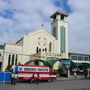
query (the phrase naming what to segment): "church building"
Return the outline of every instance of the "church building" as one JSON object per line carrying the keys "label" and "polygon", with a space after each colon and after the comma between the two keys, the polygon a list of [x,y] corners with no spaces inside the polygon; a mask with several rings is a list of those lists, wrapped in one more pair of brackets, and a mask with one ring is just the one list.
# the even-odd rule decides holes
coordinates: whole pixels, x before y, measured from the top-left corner
{"label": "church building", "polygon": [[[49,33],[45,30],[43,28],[27,34],[20,39],[14,44],[7,43],[3,46],[2,47],[4,48],[0,48],[0,66],[2,71],[6,71],[5,70],[8,65],[10,65],[14,66],[20,64],[24,64],[30,60],[35,60],[33,59],[42,60],[48,60],[50,58],[68,58],[68,22],[67,20],[68,14],[64,13],[60,11],[57,11],[49,17],[52,19],[51,28],[51,33]],[[43,63],[39,63],[40,65]],[[31,63],[34,64],[36,63]]]}

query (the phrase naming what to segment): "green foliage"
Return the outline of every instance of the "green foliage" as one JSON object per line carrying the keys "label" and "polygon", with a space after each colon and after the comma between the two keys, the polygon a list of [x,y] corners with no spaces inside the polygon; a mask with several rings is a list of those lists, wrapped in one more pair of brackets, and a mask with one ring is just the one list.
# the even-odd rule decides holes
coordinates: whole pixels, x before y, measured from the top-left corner
{"label": "green foliage", "polygon": [[5,70],[7,72],[13,72],[12,65],[8,65]]}
{"label": "green foliage", "polygon": [[18,62],[18,65],[22,65],[21,62]]}
{"label": "green foliage", "polygon": [[59,71],[60,76],[67,76],[67,68],[64,67],[60,65],[58,68],[58,73]]}

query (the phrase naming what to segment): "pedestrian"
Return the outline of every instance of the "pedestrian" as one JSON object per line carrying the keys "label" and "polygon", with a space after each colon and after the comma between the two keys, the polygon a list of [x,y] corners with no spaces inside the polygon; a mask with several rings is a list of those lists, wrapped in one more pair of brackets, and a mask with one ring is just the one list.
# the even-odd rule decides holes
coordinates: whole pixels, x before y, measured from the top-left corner
{"label": "pedestrian", "polygon": [[38,84],[39,84],[39,76],[40,78],[39,74],[39,72],[35,78],[35,83]]}
{"label": "pedestrian", "polygon": [[31,83],[34,83],[35,82],[35,78],[33,73]]}
{"label": "pedestrian", "polygon": [[84,71],[85,78],[87,78],[87,74],[88,72],[86,68]]}
{"label": "pedestrian", "polygon": [[12,73],[11,78],[12,78],[11,83],[12,86],[14,83],[14,77],[15,77],[14,73]]}
{"label": "pedestrian", "polygon": [[12,73],[12,78],[11,85],[16,85],[18,76],[17,74]]}
{"label": "pedestrian", "polygon": [[74,73],[74,78],[76,78],[77,77],[76,70]]}
{"label": "pedestrian", "polygon": [[14,85],[16,85],[17,84],[18,74],[15,74],[14,77]]}

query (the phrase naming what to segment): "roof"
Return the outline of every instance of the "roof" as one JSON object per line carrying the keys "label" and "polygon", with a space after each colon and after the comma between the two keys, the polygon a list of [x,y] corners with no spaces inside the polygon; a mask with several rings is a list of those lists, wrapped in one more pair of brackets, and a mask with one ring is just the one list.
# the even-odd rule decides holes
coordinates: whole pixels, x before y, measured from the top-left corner
{"label": "roof", "polygon": [[58,9],[55,13],[50,16],[52,19],[55,15],[59,14],[64,15],[67,17],[69,15],[59,10]]}
{"label": "roof", "polygon": [[46,61],[52,66],[58,61],[61,59],[54,58]]}
{"label": "roof", "polygon": [[0,49],[4,49],[4,45],[0,45]]}
{"label": "roof", "polygon": [[69,55],[85,55],[89,56],[90,54],[80,53],[69,53]]}
{"label": "roof", "polygon": [[23,38],[23,37],[17,41],[16,44],[20,42]]}
{"label": "roof", "polygon": [[77,67],[76,63],[75,63],[69,59],[62,59],[54,58],[56,59],[51,59],[47,61],[52,67],[57,61],[61,62],[62,60],[65,61],[70,61],[70,68],[76,68]]}
{"label": "roof", "polygon": [[90,68],[90,64],[88,63],[82,63],[83,67],[86,68]]}
{"label": "roof", "polygon": [[43,63],[45,67],[46,66],[51,66],[47,61],[43,60],[31,60],[27,62],[23,65],[29,65],[33,62],[38,61]]}

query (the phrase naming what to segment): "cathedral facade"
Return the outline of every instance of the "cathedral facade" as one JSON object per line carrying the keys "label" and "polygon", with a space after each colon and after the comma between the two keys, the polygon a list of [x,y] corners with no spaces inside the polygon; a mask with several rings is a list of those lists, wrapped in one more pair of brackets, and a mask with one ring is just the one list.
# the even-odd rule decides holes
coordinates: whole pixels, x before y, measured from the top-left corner
{"label": "cathedral facade", "polygon": [[16,44],[11,44],[7,43],[5,44],[3,49],[2,50],[1,67],[2,71],[6,71],[5,70],[8,65],[12,65],[14,67],[16,65],[18,65],[18,63],[23,64],[24,64],[30,60],[38,59],[41,60],[48,60],[50,58],[68,58],[68,23],[67,19],[68,15],[59,11],[57,11],[52,15],[51,16],[52,20],[51,27],[51,34],[49,33],[45,30],[43,28],[27,34],[15,43]]}

